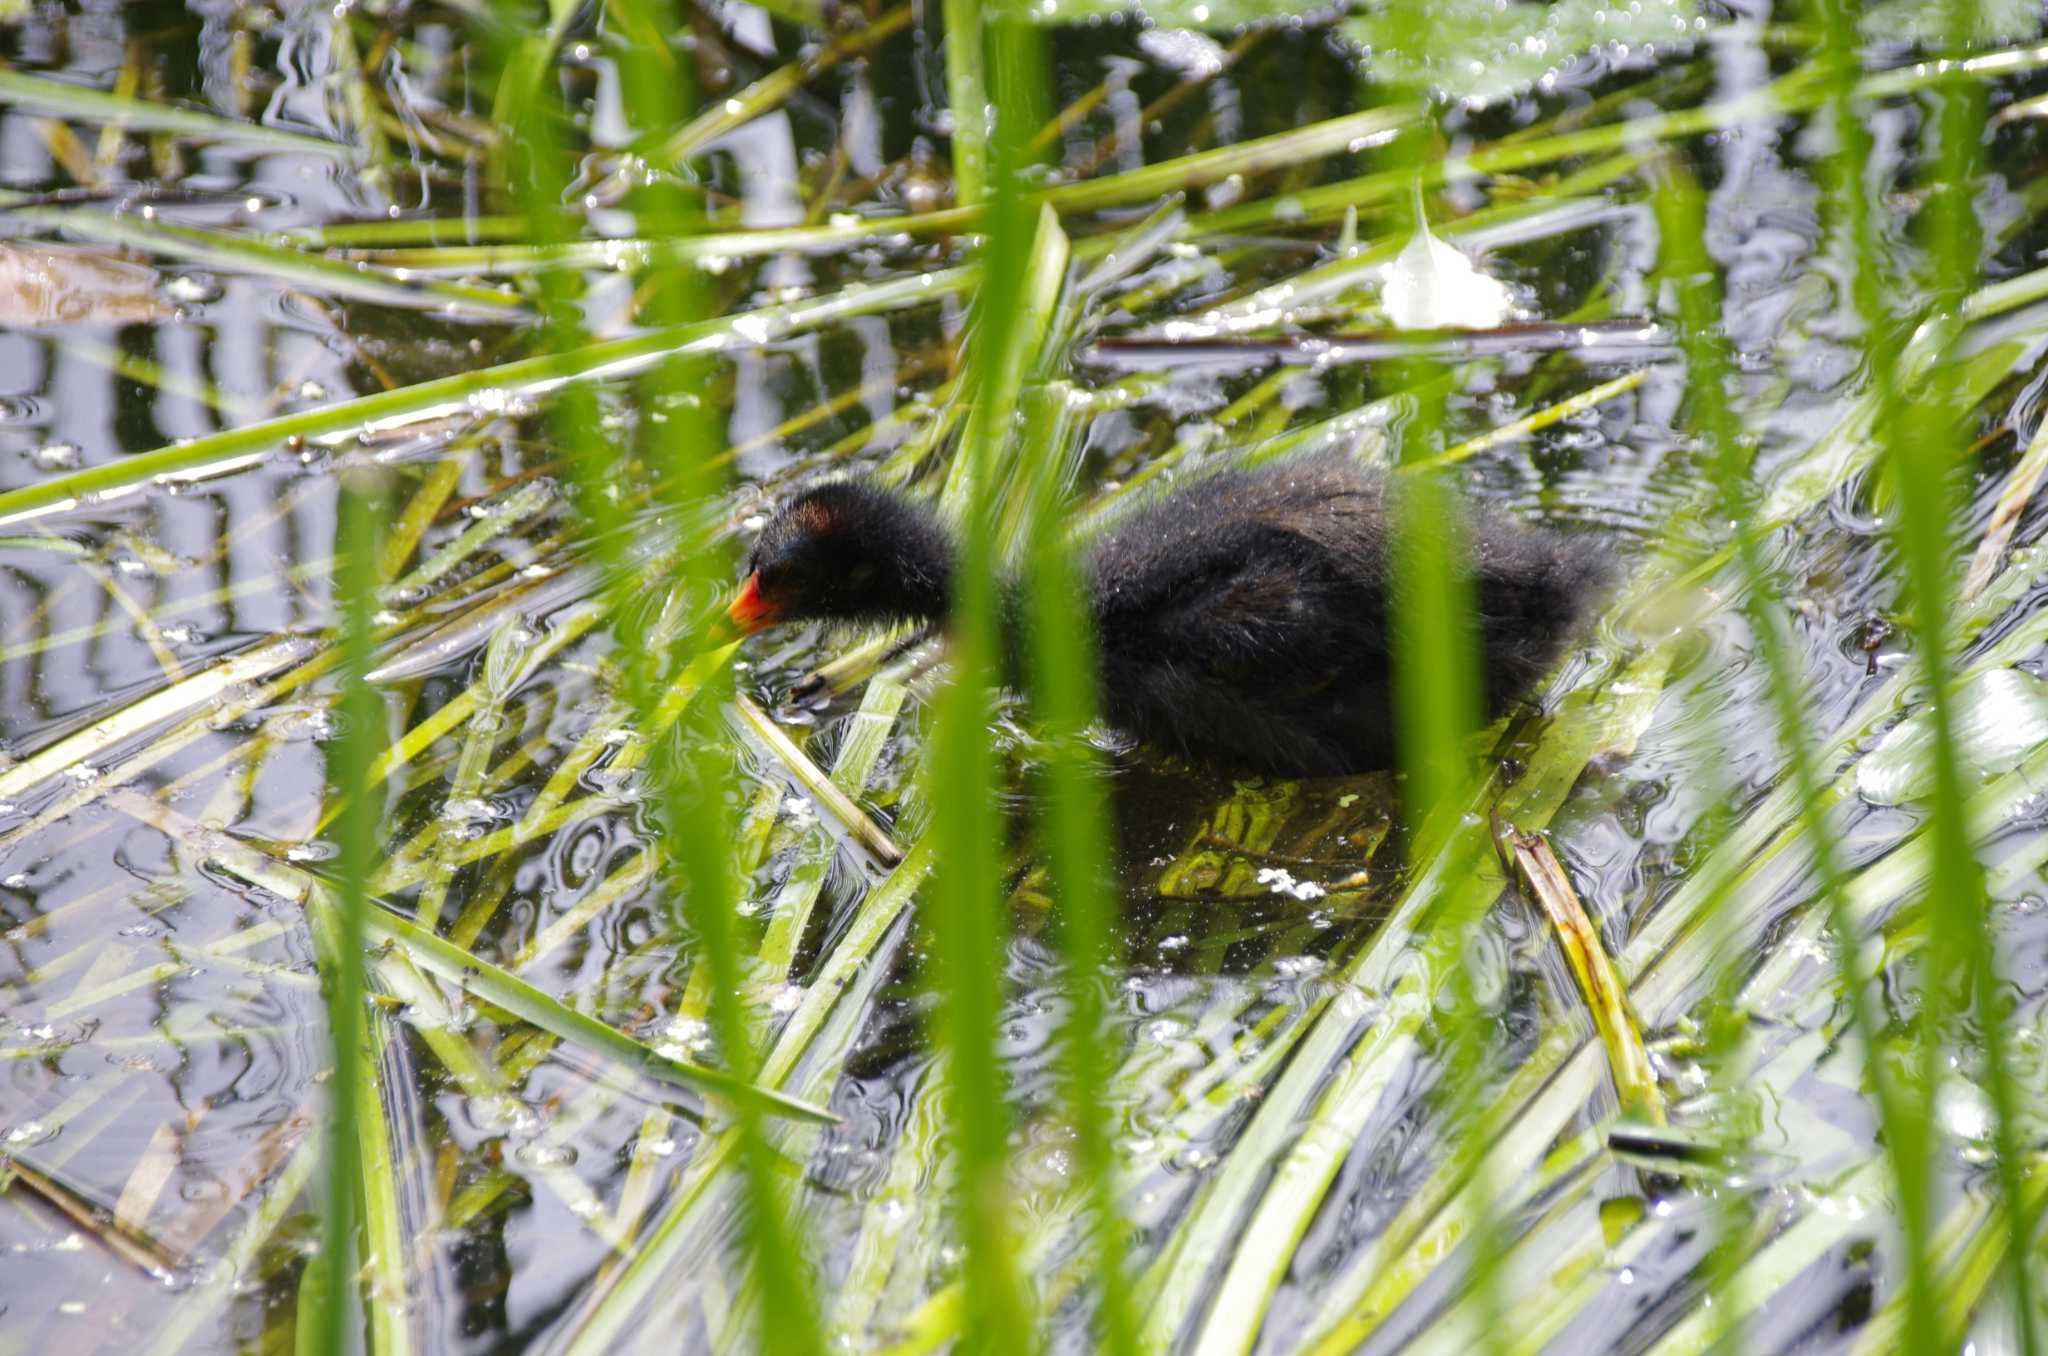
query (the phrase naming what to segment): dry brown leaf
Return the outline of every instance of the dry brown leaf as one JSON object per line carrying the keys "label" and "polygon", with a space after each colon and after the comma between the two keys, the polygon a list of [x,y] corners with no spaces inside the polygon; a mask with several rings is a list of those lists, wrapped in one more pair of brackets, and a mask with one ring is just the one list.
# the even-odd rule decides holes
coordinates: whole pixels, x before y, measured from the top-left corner
{"label": "dry brown leaf", "polygon": [[123,325],[153,322],[170,318],[175,310],[157,293],[158,274],[152,268],[100,252],[41,244],[0,241],[0,326],[27,328],[67,325]]}

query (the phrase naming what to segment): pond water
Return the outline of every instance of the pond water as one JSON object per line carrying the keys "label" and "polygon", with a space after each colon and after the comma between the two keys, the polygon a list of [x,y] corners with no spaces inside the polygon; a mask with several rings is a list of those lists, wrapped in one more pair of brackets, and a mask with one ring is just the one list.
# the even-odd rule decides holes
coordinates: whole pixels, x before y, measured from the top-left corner
{"label": "pond water", "polygon": [[[592,344],[645,332],[637,247],[543,250],[500,177],[502,30],[471,5],[28,4],[0,14],[0,982],[0,1351],[287,1349],[318,1234],[318,1126],[331,1070],[316,948],[295,886],[332,863],[336,497],[345,472],[378,468],[393,503],[374,683],[386,708],[377,899],[557,1000],[676,1058],[713,1060],[701,970],[673,929],[638,738],[580,530],[557,404],[575,389],[620,446],[664,411],[624,369],[427,388],[540,353],[542,279],[567,266]],[[1667,151],[1699,178],[1780,603],[1824,777],[1855,787],[1832,806],[1854,898],[1881,935],[1883,1020],[1910,1023],[1925,938],[1925,793],[1886,795],[1852,766],[1920,695],[1867,414],[1873,374],[1829,214],[1811,27],[1748,5],[1634,8],[1650,38],[1596,44],[1496,99],[1443,105],[1436,159],[1496,157],[1430,190],[1436,228],[1510,287],[1520,327],[1443,349],[1444,439],[1469,498],[1572,535],[1632,576],[1706,559],[1677,604],[1605,618],[1485,755],[1517,827],[1544,831],[1631,992],[1674,1138],[1742,1140],[1741,1171],[1716,1175],[1614,1148],[1615,1091],[1578,983],[1541,912],[1507,892],[1462,939],[1415,928],[1418,866],[1498,895],[1490,856],[1418,860],[1393,777],[1241,785],[1105,738],[1119,813],[1111,1115],[1147,1329],[1162,1349],[1470,1349],[1445,1183],[1468,1133],[1426,986],[1447,946],[1500,1019],[1495,1168],[1507,1298],[1542,1312],[1509,1350],[1690,1350],[1720,1211],[1785,1272],[1756,1295],[1749,1350],[1852,1351],[1896,1318],[1902,1266],[1886,1203],[1880,1135],[1818,917],[1816,882],[1774,792],[1786,775],[1763,663],[1704,483],[1651,183]],[[1065,296],[1072,330],[1052,372],[1080,512],[1141,481],[1298,446],[1387,460],[1413,428],[1372,271],[1412,229],[1373,135],[1288,140],[1386,96],[1328,15],[1231,32],[1149,25],[1119,11],[1051,32],[1053,199],[1086,269],[1115,240],[1128,271]],[[931,1349],[953,1336],[958,1279],[917,886],[928,709],[944,669],[806,629],[748,642],[730,712],[750,1002],[791,1091],[841,1118],[777,1139],[838,1350]],[[692,260],[728,328],[705,392],[735,481],[718,532],[742,542],[778,489],[830,465],[939,484],[954,442],[971,244],[955,220],[937,4],[839,61],[816,31],[738,3],[693,10],[683,53],[730,124],[693,143],[693,178],[722,238]],[[372,953],[371,1124],[388,1139],[400,1270],[372,1276],[373,1346],[471,1352],[744,1347],[750,1295],[736,1182],[698,1099],[630,1076],[386,939]],[[1980,814],[2027,1146],[2040,1146],[2048,928],[2039,903],[2042,571],[2031,507],[1983,600],[1958,605],[1966,666],[2006,671],[1979,723],[2012,729]],[[1021,1254],[1060,1350],[1093,1348],[1054,1035],[1066,1009],[1054,901],[1022,829],[1008,859],[1001,1066],[1010,1083]],[[1890,323],[1905,335],[1926,313],[1930,110],[1905,24],[1866,47],[1866,118]],[[2038,301],[1989,313],[1956,358],[1971,400],[1958,583],[2041,422],[2048,316]],[[2044,249],[2042,50],[1985,40],[1979,221],[1985,283],[2029,279]],[[574,238],[631,239],[616,151],[639,138],[610,10],[566,16],[548,72],[569,108]],[[1969,1031],[1943,1102],[1939,1216],[1955,1258],[1982,1256],[1991,1133]],[[1691,914],[1705,879],[1755,858],[1727,895],[1727,953],[1754,959],[1744,1058],[1709,1067],[1701,1033],[1725,1004]],[[1156,185],[1090,203],[1061,189],[1266,136],[1270,153],[1220,174],[1194,168],[1170,216]],[[994,729],[1020,825],[1040,747],[1014,704]],[[665,540],[644,463],[618,473],[635,540]],[[1553,794],[1542,790],[1563,727],[1592,739]],[[1271,1187],[1280,1166],[1320,1183],[1290,1210]],[[805,778],[817,766],[854,797],[851,819]],[[1973,1334],[1999,1350],[2009,1321],[1988,1301]],[[104,467],[50,504],[15,494]],[[788,700],[824,664],[837,695]],[[1612,142],[1548,140],[1629,123]]]}

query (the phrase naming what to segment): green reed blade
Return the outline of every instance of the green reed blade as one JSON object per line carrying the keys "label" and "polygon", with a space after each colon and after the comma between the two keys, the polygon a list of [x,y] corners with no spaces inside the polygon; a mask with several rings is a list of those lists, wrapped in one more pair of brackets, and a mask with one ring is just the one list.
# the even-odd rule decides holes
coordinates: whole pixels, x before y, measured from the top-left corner
{"label": "green reed blade", "polygon": [[167,131],[200,142],[238,142],[266,149],[335,158],[350,157],[350,146],[259,124],[239,122],[213,114],[137,98],[124,98],[108,92],[21,71],[0,70],[0,107],[13,106],[37,110],[60,117],[76,118],[145,130]]}

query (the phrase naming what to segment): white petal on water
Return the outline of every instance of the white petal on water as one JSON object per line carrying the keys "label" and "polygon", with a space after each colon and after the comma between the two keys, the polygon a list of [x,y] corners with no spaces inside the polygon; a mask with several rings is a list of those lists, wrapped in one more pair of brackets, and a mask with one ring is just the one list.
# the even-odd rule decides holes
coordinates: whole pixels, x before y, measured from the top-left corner
{"label": "white petal on water", "polygon": [[1478,269],[1463,252],[1437,238],[1418,214],[1418,229],[1408,244],[1388,267],[1381,302],[1392,324],[1399,329],[1485,329],[1499,326],[1508,316],[1512,301],[1507,286]]}

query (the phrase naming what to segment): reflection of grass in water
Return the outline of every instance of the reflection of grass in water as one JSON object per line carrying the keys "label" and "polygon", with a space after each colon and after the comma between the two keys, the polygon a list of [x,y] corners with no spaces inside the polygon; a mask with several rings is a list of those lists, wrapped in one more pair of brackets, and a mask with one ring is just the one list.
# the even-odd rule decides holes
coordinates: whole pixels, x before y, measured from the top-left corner
{"label": "reflection of grass in water", "polygon": [[[1127,456],[1133,481],[1255,440],[1262,455],[1329,438],[1437,475],[1504,439],[1449,428],[1485,359],[1438,356],[1303,400],[1295,372],[1252,369],[1221,384],[1205,429],[1150,409],[1178,372],[1116,372],[1116,393],[1072,399],[1077,344],[1287,302],[1326,330],[1379,329],[1368,269],[1404,240],[1412,152],[1369,156],[1345,181],[1301,177],[1409,108],[1346,114],[1261,140],[1252,150],[1191,146],[1162,165],[1019,185],[1022,157],[1087,136],[1038,107],[1040,39],[997,23],[948,40],[955,97],[980,86],[999,115],[962,121],[962,202],[901,227],[939,240],[973,216],[988,239],[930,274],[741,308],[745,261],[798,247],[828,251],[900,229],[830,220],[844,165],[808,184],[810,236],[705,221],[696,204],[599,156],[603,196],[632,211],[635,244],[585,241],[568,174],[588,150],[556,95],[571,6],[545,34],[509,35],[499,128],[436,116],[429,155],[506,166],[483,246],[444,244],[409,220],[271,239],[223,226],[154,235],[92,206],[40,205],[16,218],[356,302],[516,309],[540,317],[533,352],[508,363],[368,394],[0,491],[0,514],[120,494],[160,477],[230,472],[288,440],[455,412],[459,430],[384,471],[374,524],[355,503],[336,544],[353,628],[216,662],[180,657],[165,636],[177,612],[153,616],[158,691],[0,772],[0,796],[35,816],[6,840],[40,844],[92,812],[155,827],[186,863],[223,873],[335,920],[320,948],[337,1014],[367,1014],[360,1037],[337,1021],[325,1266],[303,1271],[330,1335],[357,1319],[335,1289],[363,1283],[377,1349],[430,1347],[457,1322],[419,1240],[499,1236],[521,1188],[560,1205],[595,1241],[551,1341],[606,1351],[649,1333],[817,1350],[825,1339],[993,1348],[1033,1325],[1092,1325],[1106,1349],[1339,1350],[1400,1320],[1416,1346],[1529,1351],[1613,1304],[1614,1269],[1673,1245],[1671,1217],[1610,1206],[1618,1171],[1665,1173],[1712,1198],[1688,1283],[1660,1306],[1658,1351],[1704,1350],[1813,1278],[1870,1227],[1735,1180],[1748,1172],[1758,1088],[1809,1117],[1792,1084],[1816,1076],[1870,1087],[1882,1142],[1859,1145],[1845,1182],[1798,1183],[1897,1211],[1883,1246],[1905,1283],[1882,1290],[1863,1340],[1943,1347],[2015,1304],[2030,1332],[2024,1255],[2045,1191],[2019,1065],[2001,1040],[1989,901],[2023,890],[2048,836],[2004,827],[2024,812],[2040,758],[1972,787],[1937,737],[1929,821],[1891,830],[1898,848],[1829,850],[1854,811],[1854,757],[1920,691],[2033,656],[2048,623],[2011,614],[2040,563],[2025,550],[1980,595],[1951,602],[1942,465],[2040,338],[2036,273],[1972,290],[1979,247],[1964,227],[1977,110],[1951,95],[2039,57],[1864,75],[1824,53],[1847,50],[1841,15],[1765,91],[1645,114],[1604,90],[1589,110],[1419,162],[1429,182],[1488,172],[1487,203],[1463,221],[1531,243],[1570,231],[1578,201],[1644,201],[1662,209],[1698,496],[1688,500],[1543,721],[1515,721],[1513,759],[1468,753],[1448,687],[1457,600],[1410,591],[1410,631],[1439,641],[1413,690],[1448,697],[1410,746],[1447,755],[1409,772],[1410,805],[1444,803],[1392,846],[1385,784],[1247,786],[1153,820],[1105,802],[1083,640],[1062,624],[1063,526],[1118,496],[1076,490],[1093,419],[1151,421]],[[711,358],[967,298],[972,328],[924,338],[904,371],[935,382],[930,406],[862,427],[895,383],[790,416],[778,437],[813,440],[821,461],[899,437],[884,464],[900,479],[941,487],[968,532],[970,582],[1017,557],[1043,587],[1033,595],[1030,829],[1006,853],[988,731],[987,589],[971,587],[924,770],[904,714],[923,705],[892,669],[863,689],[836,749],[730,699],[727,653],[701,630],[727,571]],[[1942,311],[2005,330],[1966,350],[1950,325],[1890,343],[1876,225],[1853,175],[1835,173],[1830,226],[1869,337],[1871,394],[1840,402],[1837,430],[1756,464],[1745,433],[1771,392],[1724,400],[1711,265],[1684,178],[1659,167],[1716,127],[1941,90],[1929,240]],[[1887,468],[1922,668],[1876,687],[1812,750],[1775,543],[1816,506]],[[1786,770],[1764,798],[1694,828],[1683,882],[1649,913],[1588,889],[1572,830],[1606,792],[1587,767],[1625,757],[1673,707],[1702,739],[1782,748]],[[753,77],[733,98],[691,98],[675,53],[631,37],[674,30],[655,4],[608,7],[629,117],[664,157],[785,108],[829,61]],[[8,1003],[43,1004],[69,1021],[209,966],[286,980],[276,919],[146,955],[83,948],[40,959]],[[1717,732],[1694,679],[1672,680],[1688,642],[1644,618],[1702,586],[1730,597],[1756,639],[1772,729]],[[285,701],[333,704],[331,830],[340,857],[295,864],[293,836],[222,837],[293,744]],[[805,1107],[865,1113],[867,1044],[893,1026],[903,983],[935,987],[938,1053],[893,1123],[820,1130]],[[136,134],[299,151],[301,138],[24,74],[25,106],[88,122],[119,112]],[[205,1243],[249,1277],[314,1173],[320,1137],[272,1143],[245,1210]],[[19,1180],[142,1257],[163,1246],[146,1155],[122,1211],[37,1144]],[[1496,826],[1557,917],[1571,922],[1572,969],[1501,968]],[[1551,358],[1513,390],[1517,437],[1539,435],[1655,388],[1649,363],[1584,382]],[[444,1149],[413,1083],[433,1084],[485,1122],[531,1116],[529,1086],[558,1090],[511,1169]],[[387,193],[405,178],[402,95],[351,66],[345,155]],[[1376,1233],[1343,1230],[1360,1136],[1420,1127]],[[1936,1113],[1981,1086],[1993,1184],[1953,1197]],[[642,337],[582,335],[585,267],[615,265],[632,277]],[[491,462],[506,392],[544,414],[551,474]],[[60,613],[34,613],[0,657],[18,663],[134,629],[127,616],[49,635]],[[1317,261],[1241,234],[1354,216],[1343,257]],[[164,1349],[217,1323],[229,1292],[212,1282],[170,1302]],[[238,1032],[112,1028],[102,1049],[278,1038],[250,1020]],[[122,585],[73,537],[21,543],[48,570],[97,568],[94,597]],[[834,685],[848,692],[885,663],[886,647],[854,645]],[[1173,211],[1104,223],[1094,211],[1212,188]],[[1956,1020],[1987,1036],[1981,1061],[1944,1068]],[[1129,821],[1114,865],[1143,897],[1113,919],[1113,811]],[[1888,1026],[1874,982],[1907,985],[1923,1005]],[[1669,1129],[1618,1120],[1607,1088],[1633,1109],[1669,1105]],[[832,1164],[869,1150],[873,1171],[840,1197]],[[1971,845],[1999,833],[2010,849],[1986,883]],[[904,38],[828,37],[832,62]],[[1614,298],[1589,277],[1579,320],[1605,318]],[[1445,578],[1450,544],[1407,564],[1415,578]],[[65,934],[62,920],[14,928],[16,946]],[[85,1103],[52,1108],[49,1123],[92,1125]],[[317,247],[384,249],[366,268]],[[1700,534],[1741,507],[1733,543]],[[122,364],[132,380],[172,379],[158,363]]]}

